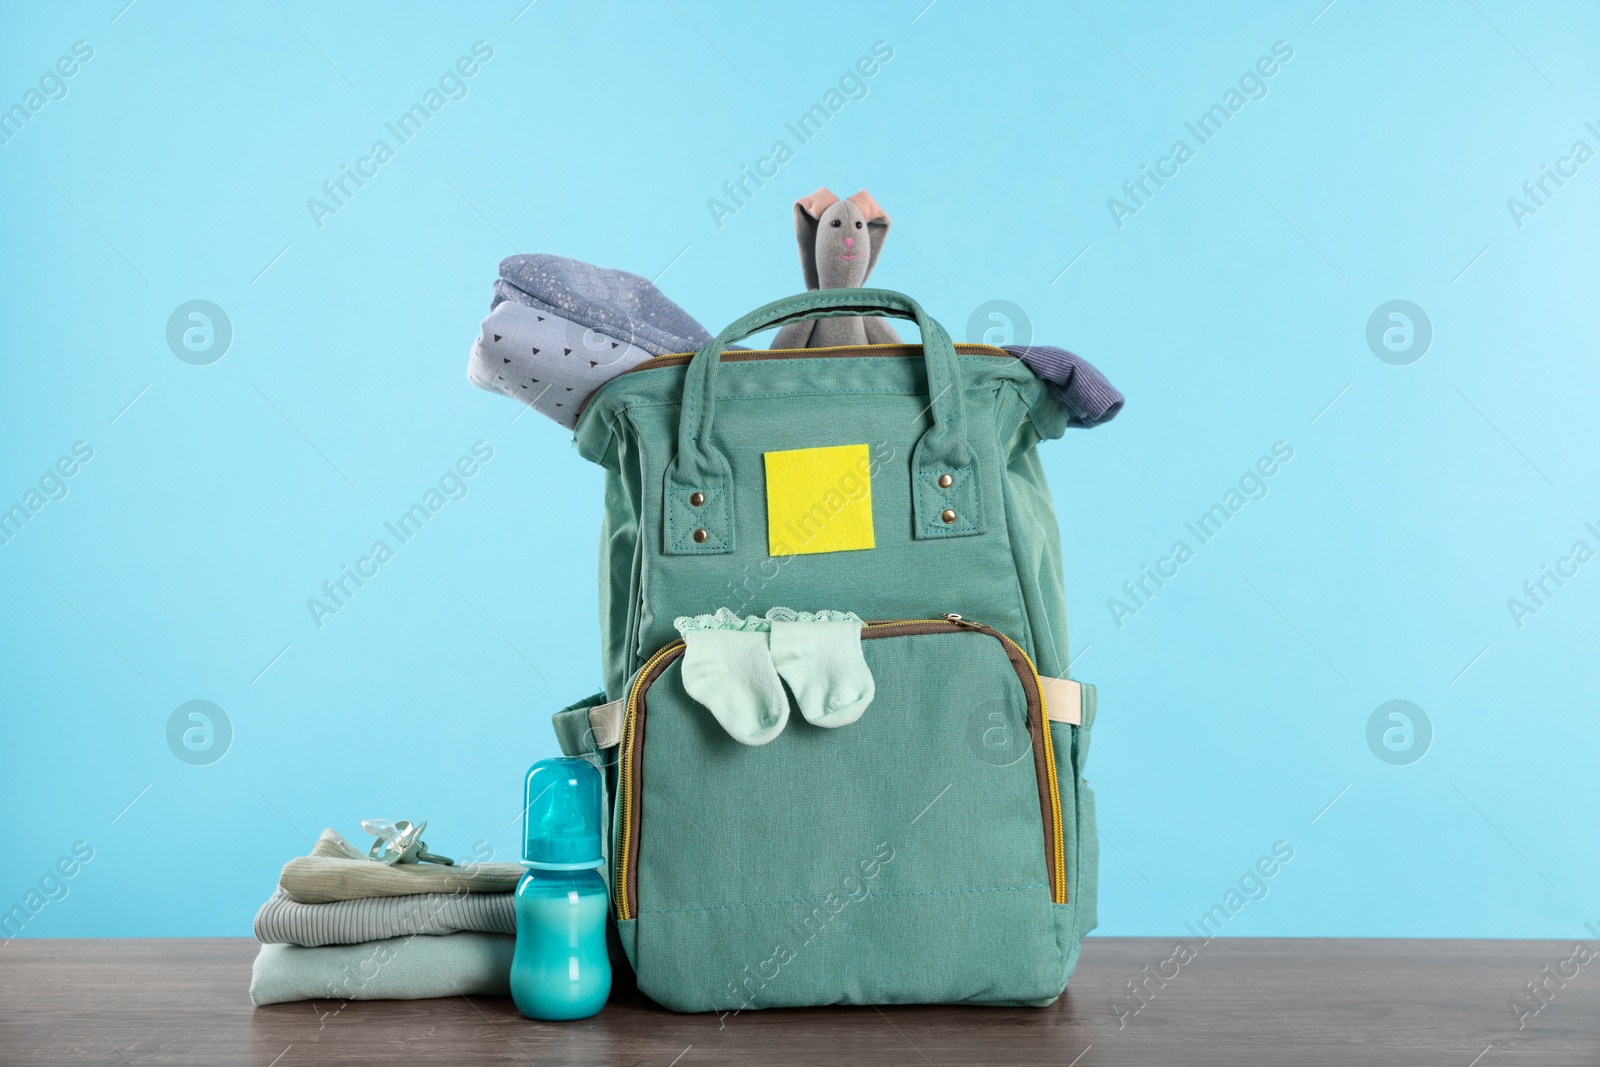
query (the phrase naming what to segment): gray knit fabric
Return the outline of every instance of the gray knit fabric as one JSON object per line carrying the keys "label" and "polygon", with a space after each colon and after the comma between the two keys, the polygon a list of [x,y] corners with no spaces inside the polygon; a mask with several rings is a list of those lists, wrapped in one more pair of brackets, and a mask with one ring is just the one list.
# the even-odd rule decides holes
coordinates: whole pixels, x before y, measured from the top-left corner
{"label": "gray knit fabric", "polygon": [[1122,408],[1125,398],[1093,365],[1075,354],[1060,348],[1036,346],[1005,346],[1004,350],[1020,359],[1043,380],[1050,383],[1056,395],[1069,412],[1069,426],[1091,427],[1110,421]]}
{"label": "gray knit fabric", "polygon": [[552,313],[656,355],[696,351],[712,339],[704,328],[645,278],[625,271],[603,268],[577,260],[542,253],[513,255],[500,262],[500,279],[495,283],[491,310],[509,300]]}
{"label": "gray knit fabric", "polygon": [[361,899],[318,904],[300,904],[279,888],[255,915],[254,932],[259,941],[308,947],[355,944],[415,934],[440,935],[464,931],[507,934],[516,932],[513,893],[422,894],[407,896]]}

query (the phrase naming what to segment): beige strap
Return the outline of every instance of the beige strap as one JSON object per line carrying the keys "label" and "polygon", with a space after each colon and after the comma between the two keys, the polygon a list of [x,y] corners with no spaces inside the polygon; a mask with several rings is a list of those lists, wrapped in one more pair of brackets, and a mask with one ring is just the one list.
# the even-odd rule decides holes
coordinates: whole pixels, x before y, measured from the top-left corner
{"label": "beige strap", "polygon": [[624,700],[619,699],[592,707],[589,711],[589,719],[592,736],[596,749],[603,750],[614,746],[620,743],[623,721]]}
{"label": "beige strap", "polygon": [[1048,716],[1050,721],[1074,725],[1082,725],[1082,693],[1080,684],[1073,680],[1039,676]]}

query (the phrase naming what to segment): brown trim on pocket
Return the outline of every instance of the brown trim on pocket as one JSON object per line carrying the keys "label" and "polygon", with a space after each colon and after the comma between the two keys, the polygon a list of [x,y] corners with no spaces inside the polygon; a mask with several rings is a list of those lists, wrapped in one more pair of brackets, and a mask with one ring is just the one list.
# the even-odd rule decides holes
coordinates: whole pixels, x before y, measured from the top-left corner
{"label": "brown trim on pocket", "polygon": [[[1027,706],[1026,720],[1030,735],[1046,847],[1049,890],[1052,902],[1067,903],[1063,855],[1064,843],[1046,703],[1035,668],[1021,648],[999,630],[955,616],[934,620],[904,620],[866,623],[861,634],[862,640],[974,631],[998,640],[1021,683]],[[685,650],[681,641],[666,645],[652,657],[630,687],[632,708],[625,707],[623,731],[618,757],[619,775],[619,802],[626,817],[625,840],[615,859],[618,870],[614,883],[618,920],[636,918],[638,907],[638,863],[642,825],[642,756],[648,689]]]}

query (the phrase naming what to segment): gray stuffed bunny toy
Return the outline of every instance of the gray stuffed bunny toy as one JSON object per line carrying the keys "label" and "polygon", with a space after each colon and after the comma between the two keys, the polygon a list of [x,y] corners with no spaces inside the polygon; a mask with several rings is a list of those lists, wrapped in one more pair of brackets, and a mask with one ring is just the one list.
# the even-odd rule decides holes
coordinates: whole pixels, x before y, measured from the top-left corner
{"label": "gray stuffed bunny toy", "polygon": [[[808,290],[862,287],[873,269],[890,226],[890,220],[865,189],[842,201],[824,187],[794,204],[795,228],[801,261]],[[772,344],[773,349],[804,348],[900,343],[897,333],[880,317],[835,317],[792,323],[780,328]]]}

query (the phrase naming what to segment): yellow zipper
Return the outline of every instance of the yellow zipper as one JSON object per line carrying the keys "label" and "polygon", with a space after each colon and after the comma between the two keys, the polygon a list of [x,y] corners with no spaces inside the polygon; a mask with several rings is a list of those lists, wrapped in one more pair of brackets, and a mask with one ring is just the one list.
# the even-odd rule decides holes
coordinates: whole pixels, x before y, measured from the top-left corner
{"label": "yellow zipper", "polygon": [[684,645],[680,639],[670,642],[651,657],[637,674],[630,689],[625,709],[624,729],[620,741],[623,756],[619,764],[619,816],[621,821],[614,888],[618,920],[630,918],[627,891],[626,867],[631,834],[633,741],[638,697],[651,668],[662,659]]}
{"label": "yellow zipper", "polygon": [[[619,799],[618,814],[620,825],[613,886],[618,921],[626,921],[632,917],[628,895],[627,864],[631,842],[633,754],[639,696],[653,666],[685,646],[681,638],[668,643],[651,656],[635,676],[627,697],[619,765]],[[1027,665],[1034,680],[1038,698],[1052,826],[1053,903],[1067,904],[1067,892],[1063,824],[1059,789],[1045,693],[1035,665],[1024,649],[1001,631],[985,627],[979,631],[993,634],[1016,651]],[[947,623],[979,629],[978,625],[953,612],[939,619],[912,619],[882,620],[864,624],[864,630],[919,623]]]}
{"label": "yellow zipper", "polygon": [[1008,636],[996,630],[1001,639],[1015,648],[1027,663],[1034,679],[1040,706],[1040,719],[1053,827],[1055,882],[1054,903],[1067,904],[1067,893],[1063,822],[1058,781],[1046,698],[1038,672],[1028,654]]}

